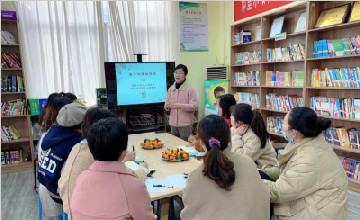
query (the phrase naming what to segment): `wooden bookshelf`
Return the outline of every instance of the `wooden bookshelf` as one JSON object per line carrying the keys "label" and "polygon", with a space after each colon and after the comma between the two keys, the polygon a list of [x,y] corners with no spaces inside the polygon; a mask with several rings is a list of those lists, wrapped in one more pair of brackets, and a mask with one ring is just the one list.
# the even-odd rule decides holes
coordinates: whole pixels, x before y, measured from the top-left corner
{"label": "wooden bookshelf", "polygon": [[[6,173],[16,172],[34,169],[33,164],[34,156],[33,145],[33,141],[31,133],[31,124],[29,115],[18,115],[16,116],[1,116],[1,122],[2,126],[7,126],[14,125],[17,129],[21,137],[19,139],[11,141],[2,141],[2,150],[3,152],[15,150],[22,150],[22,162],[15,164],[1,164],[1,171],[3,174]],[[2,30],[11,32],[16,38],[19,42],[19,37],[18,24],[17,20],[3,20],[2,18],[1,22]],[[26,76],[22,68],[1,68],[1,77],[3,78],[9,76],[19,75],[23,77],[23,83],[25,87]],[[2,92],[1,95],[2,102],[21,98],[26,99],[27,95],[26,88],[24,88],[25,92]],[[13,52],[21,57],[21,43],[17,44],[2,44],[1,47],[2,52]],[[31,155],[31,161],[24,161],[28,153],[32,154]]]}
{"label": "wooden bookshelf", "polygon": [[[312,58],[314,41],[325,39],[335,39],[353,36],[360,35],[360,21],[335,25],[319,28],[315,28],[315,24],[319,15],[321,10],[339,6],[354,2],[350,1],[335,2],[333,1],[310,1],[297,4],[293,8],[284,7],[272,13],[266,13],[255,18],[237,22],[231,26],[230,55],[232,63],[229,74],[231,92],[234,94],[238,92],[256,93],[260,95],[260,106],[258,110],[262,115],[265,121],[268,116],[284,116],[289,112],[280,110],[270,109],[266,108],[266,94],[273,93],[277,93],[280,95],[291,95],[295,94],[304,99],[304,106],[310,107],[310,102],[311,98],[316,96],[336,98],[360,98],[360,88],[343,88],[331,87],[319,88],[311,87],[311,78],[312,70],[318,68],[343,68],[360,66],[360,54],[355,55],[319,58]],[[294,71],[297,70],[304,71],[304,87],[284,87],[266,86],[266,71]],[[276,62],[267,62],[266,49],[269,48],[286,47],[290,44],[301,44],[305,45],[305,56],[303,60]],[[234,82],[234,72],[247,72],[250,71],[260,71],[260,87],[236,86]],[[235,65],[236,57],[236,53],[249,51],[261,50],[261,62],[256,64],[240,65]],[[234,33],[244,30],[251,31],[253,39],[259,26],[261,26],[261,42],[257,41],[251,42],[246,44],[234,45]],[[274,19],[284,15],[284,23],[282,32],[287,32],[286,39],[277,41],[276,42],[274,37],[270,37],[270,28]],[[341,126],[348,128],[354,128],[360,131],[360,119],[342,118],[327,116],[321,116],[331,119],[334,127]],[[357,150],[333,145],[333,149],[337,154],[360,160],[360,150]],[[295,32],[297,21],[302,12],[306,12],[307,16],[307,23],[305,31]],[[360,193],[360,181],[349,179],[349,188]],[[273,132],[269,132],[272,137],[282,137],[282,135]]]}

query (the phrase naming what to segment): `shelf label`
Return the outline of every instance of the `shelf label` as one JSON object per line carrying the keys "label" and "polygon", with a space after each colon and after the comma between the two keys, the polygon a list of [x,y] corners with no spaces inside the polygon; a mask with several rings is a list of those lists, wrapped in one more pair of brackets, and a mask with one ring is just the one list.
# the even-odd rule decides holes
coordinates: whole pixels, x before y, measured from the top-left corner
{"label": "shelf label", "polygon": [[275,35],[275,41],[278,41],[286,39],[287,34],[288,33],[285,32]]}

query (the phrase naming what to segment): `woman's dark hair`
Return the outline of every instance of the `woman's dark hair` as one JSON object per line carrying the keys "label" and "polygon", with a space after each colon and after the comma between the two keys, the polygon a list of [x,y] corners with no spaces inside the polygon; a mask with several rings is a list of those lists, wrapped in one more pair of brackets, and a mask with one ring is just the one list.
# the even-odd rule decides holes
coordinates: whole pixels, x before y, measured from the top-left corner
{"label": "woman's dark hair", "polygon": [[87,141],[91,152],[95,160],[102,161],[117,161],[121,153],[126,150],[128,141],[128,130],[125,124],[119,119],[115,117],[109,117],[98,121],[91,126],[87,136]]}
{"label": "woman's dark hair", "polygon": [[[198,135],[201,140],[206,146],[208,152],[204,158],[204,168],[202,172],[206,176],[210,179],[215,181],[218,186],[226,190],[231,190],[231,186],[234,184],[235,178],[234,163],[225,156],[222,151],[227,148],[230,141],[230,129],[227,123],[222,117],[214,115],[209,115],[200,121],[198,127]],[[209,141],[212,137],[220,142],[220,149],[217,144],[212,144],[210,147]]]}
{"label": "woman's dark hair", "polygon": [[224,119],[229,119],[231,115],[230,108],[232,106],[236,104],[236,101],[233,95],[231,94],[226,94],[219,97],[219,104],[222,109],[222,117],[226,118]]}
{"label": "woman's dark hair", "polygon": [[101,119],[112,117],[116,117],[113,113],[100,107],[94,107],[89,109],[88,109],[84,116],[81,126],[82,135],[82,139],[84,139],[86,138],[90,128],[90,126]]}
{"label": "woman's dark hair", "polygon": [[69,99],[65,97],[61,97],[61,96],[59,93],[58,96],[52,97],[51,98],[49,103],[49,100],[46,109],[45,115],[43,120],[44,122],[42,126],[42,131],[45,132],[56,122],[56,118],[61,108],[65,105],[72,103],[73,102]]}
{"label": "woman's dark hair", "polygon": [[44,120],[45,118],[46,113],[48,108],[51,108],[53,105],[53,101],[55,97],[58,97],[62,96],[58,93],[53,93],[49,95],[47,99],[47,104],[43,107],[39,116],[39,118],[38,122],[41,127],[41,131],[44,132],[46,132],[48,129],[53,123],[49,123],[51,124],[49,126],[46,126],[46,124]]}
{"label": "woman's dark hair", "polygon": [[186,76],[188,73],[188,69],[186,65],[180,64],[176,66],[175,71],[179,69],[182,69],[184,72]]}
{"label": "woman's dark hair", "polygon": [[216,97],[216,93],[220,92],[224,92],[225,94],[225,89],[223,87],[219,86],[217,86],[214,90],[214,97]]}
{"label": "woman's dark hair", "polygon": [[298,131],[306,137],[315,137],[320,134],[323,130],[325,130],[330,127],[331,123],[331,119],[323,119],[317,116],[314,110],[310,108],[306,107],[296,107],[291,110],[291,111],[288,118],[289,129],[294,129]]}
{"label": "woman's dark hair", "polygon": [[235,117],[234,118],[235,123],[240,121],[250,126],[253,132],[260,138],[261,142],[261,148],[264,148],[269,138],[269,133],[268,133],[263,119],[260,113],[255,110],[252,110],[251,106],[247,104],[243,103],[235,105],[235,106],[231,114]]}
{"label": "woman's dark hair", "polygon": [[62,91],[61,95],[64,97],[69,98],[72,102],[77,99],[77,96],[72,93],[68,92],[69,93],[63,93]]}

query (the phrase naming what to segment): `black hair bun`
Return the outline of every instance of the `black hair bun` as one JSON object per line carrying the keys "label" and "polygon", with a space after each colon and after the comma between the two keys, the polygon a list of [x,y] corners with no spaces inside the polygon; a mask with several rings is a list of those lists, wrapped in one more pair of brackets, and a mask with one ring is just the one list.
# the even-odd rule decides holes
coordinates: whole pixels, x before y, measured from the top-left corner
{"label": "black hair bun", "polygon": [[325,130],[329,128],[331,125],[332,121],[330,119],[326,118],[321,120],[320,118],[321,122],[321,130]]}

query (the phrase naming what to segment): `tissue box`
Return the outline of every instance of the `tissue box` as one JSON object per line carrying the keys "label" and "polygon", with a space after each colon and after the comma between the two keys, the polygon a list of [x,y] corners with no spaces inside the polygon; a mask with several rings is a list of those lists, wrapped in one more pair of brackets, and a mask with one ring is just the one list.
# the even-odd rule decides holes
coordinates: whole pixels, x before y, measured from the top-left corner
{"label": "tissue box", "polygon": [[1,13],[1,19],[8,20],[17,20],[16,11],[8,11],[2,10]]}

